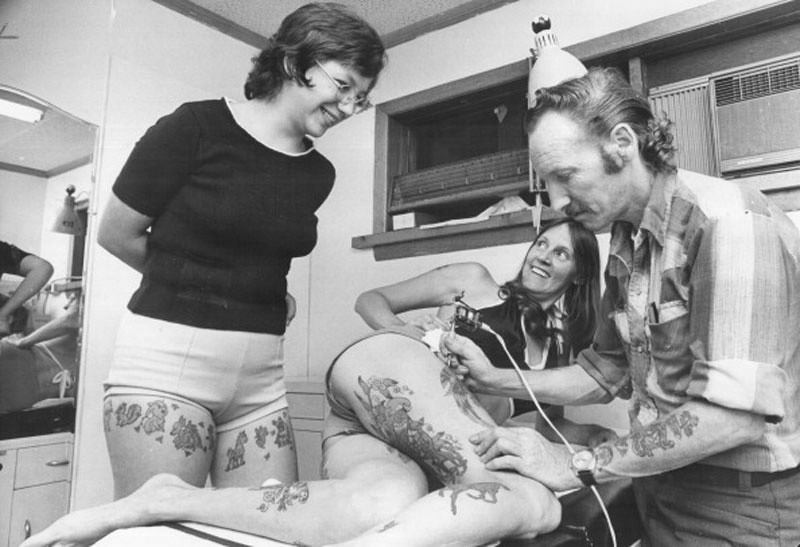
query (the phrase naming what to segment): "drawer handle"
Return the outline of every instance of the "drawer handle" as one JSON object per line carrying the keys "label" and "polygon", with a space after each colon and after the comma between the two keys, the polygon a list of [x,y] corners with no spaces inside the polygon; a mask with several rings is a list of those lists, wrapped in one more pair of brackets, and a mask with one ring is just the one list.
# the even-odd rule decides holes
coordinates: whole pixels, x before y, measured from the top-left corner
{"label": "drawer handle", "polygon": [[55,467],[64,466],[69,464],[69,460],[68,459],[64,459],[62,460],[52,460],[46,463],[46,466]]}
{"label": "drawer handle", "polygon": [[31,525],[29,521],[29,520],[26,519],[24,525],[24,538],[26,539],[30,538],[32,531]]}

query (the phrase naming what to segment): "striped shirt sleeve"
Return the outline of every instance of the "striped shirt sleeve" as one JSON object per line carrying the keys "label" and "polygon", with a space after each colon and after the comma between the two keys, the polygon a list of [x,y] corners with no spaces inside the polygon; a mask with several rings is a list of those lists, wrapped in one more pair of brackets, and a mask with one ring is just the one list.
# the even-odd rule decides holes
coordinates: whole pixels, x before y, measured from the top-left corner
{"label": "striped shirt sleeve", "polygon": [[770,422],[780,421],[785,413],[783,394],[787,378],[783,368],[787,363],[786,340],[797,338],[798,321],[797,290],[798,276],[796,260],[782,238],[780,229],[773,217],[746,211],[736,214],[709,219],[697,235],[697,253],[690,273],[692,350],[694,358],[687,394],[721,406],[762,414]]}

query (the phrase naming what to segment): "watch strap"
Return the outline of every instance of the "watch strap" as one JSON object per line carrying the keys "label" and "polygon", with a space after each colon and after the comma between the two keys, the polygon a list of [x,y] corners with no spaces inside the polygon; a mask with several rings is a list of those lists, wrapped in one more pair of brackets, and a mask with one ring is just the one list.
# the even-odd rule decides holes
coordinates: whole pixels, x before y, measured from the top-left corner
{"label": "watch strap", "polygon": [[597,483],[595,479],[594,474],[591,470],[578,470],[577,475],[583,484],[588,487],[596,485]]}

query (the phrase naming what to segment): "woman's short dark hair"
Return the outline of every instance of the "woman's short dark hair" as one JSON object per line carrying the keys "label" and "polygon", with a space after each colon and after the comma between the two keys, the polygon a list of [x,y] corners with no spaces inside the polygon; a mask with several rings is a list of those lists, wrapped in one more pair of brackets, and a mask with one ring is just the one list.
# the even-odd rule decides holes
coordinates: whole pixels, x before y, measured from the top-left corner
{"label": "woman's short dark hair", "polygon": [[336,3],[310,3],[299,8],[284,18],[277,32],[269,38],[266,46],[253,60],[253,66],[244,85],[246,99],[272,98],[279,92],[285,81],[292,79],[305,86],[310,85],[304,75],[317,61],[335,60],[353,69],[363,77],[375,80],[386,63],[385,48],[377,32],[367,22],[344,6]]}
{"label": "woman's short dark hair", "polygon": [[[576,276],[574,281],[567,289],[564,295],[564,310],[566,314],[566,338],[575,353],[589,346],[595,333],[599,313],[600,299],[600,256],[596,235],[579,222],[569,217],[563,217],[548,223],[536,238],[526,252],[526,256],[541,235],[559,225],[568,225],[576,266]],[[501,296],[515,299],[522,310],[528,332],[544,337],[552,334],[547,331],[546,315],[532,294],[522,283],[524,262],[516,276],[501,287]]]}
{"label": "woman's short dark hair", "polygon": [[664,116],[656,119],[646,98],[636,92],[618,69],[594,67],[581,77],[565,81],[557,85],[536,90],[535,103],[528,111],[526,119],[526,129],[530,135],[542,117],[547,111],[555,111],[566,115],[587,129],[590,134],[602,139],[607,138],[614,127],[620,123],[627,123],[637,135],[639,151],[644,162],[653,173],[667,173],[675,171],[674,157],[675,149],[671,129],[672,123]]}

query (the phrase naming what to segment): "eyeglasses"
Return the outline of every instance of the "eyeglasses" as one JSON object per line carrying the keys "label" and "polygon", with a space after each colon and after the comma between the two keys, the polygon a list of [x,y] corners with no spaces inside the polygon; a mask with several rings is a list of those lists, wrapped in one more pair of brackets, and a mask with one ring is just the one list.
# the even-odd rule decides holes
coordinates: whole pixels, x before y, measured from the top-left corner
{"label": "eyeglasses", "polygon": [[350,85],[342,83],[332,76],[323,66],[320,62],[315,60],[316,64],[336,88],[337,92],[336,97],[339,104],[345,106],[352,104],[354,105],[354,113],[360,113],[373,106],[367,95],[358,96]]}

